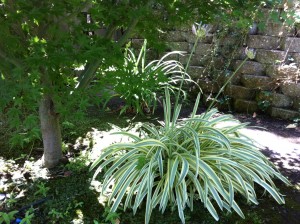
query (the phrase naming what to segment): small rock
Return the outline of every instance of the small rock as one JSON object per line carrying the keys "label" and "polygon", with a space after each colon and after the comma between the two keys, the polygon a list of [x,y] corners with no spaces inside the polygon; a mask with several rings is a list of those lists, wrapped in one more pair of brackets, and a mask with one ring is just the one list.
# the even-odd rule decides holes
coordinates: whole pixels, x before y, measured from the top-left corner
{"label": "small rock", "polygon": [[0,201],[2,201],[6,198],[6,194],[0,194]]}
{"label": "small rock", "polygon": [[289,129],[292,129],[297,128],[297,124],[295,123],[291,124],[290,124],[285,128]]}

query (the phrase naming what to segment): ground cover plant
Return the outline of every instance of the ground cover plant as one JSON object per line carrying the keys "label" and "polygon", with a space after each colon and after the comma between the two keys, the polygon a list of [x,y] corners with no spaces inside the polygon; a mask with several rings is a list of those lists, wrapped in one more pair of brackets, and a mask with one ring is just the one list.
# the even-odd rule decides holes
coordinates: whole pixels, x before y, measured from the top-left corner
{"label": "ground cover plant", "polygon": [[[44,182],[45,188],[50,188],[46,193],[49,200],[44,203],[34,207],[32,223],[69,223],[81,220],[82,223],[94,223],[94,219],[100,223],[110,223],[106,218],[115,216],[109,212],[109,207],[105,208],[105,204],[99,204],[97,198],[101,192],[100,186],[103,180],[102,174],[97,177],[98,187],[91,188],[90,184],[93,173],[88,171],[88,167],[84,164],[88,162],[80,152],[87,147],[74,148],[78,136],[85,137],[88,131],[92,131],[91,127],[106,133],[110,130],[110,123],[118,126],[125,130],[132,125],[129,121],[133,116],[126,115],[119,116],[118,112],[106,111],[99,111],[96,106],[89,110],[89,117],[83,121],[73,121],[74,127],[69,127],[69,132],[76,132],[76,136],[63,136],[63,140],[69,145],[66,154],[70,160],[70,164],[58,166],[50,172],[35,164],[35,160],[40,156],[41,152],[34,149],[31,158],[25,157],[14,161],[0,158],[0,211],[8,213],[29,205],[43,198],[42,193],[36,193],[41,189],[37,186]],[[276,185],[285,196],[285,205],[280,205],[268,194],[264,193],[263,188],[255,187],[258,204],[249,205],[242,195],[236,194],[234,198],[245,215],[245,219],[241,219],[235,212],[231,213],[217,209],[219,217],[218,224],[237,223],[241,224],[252,223],[260,224],[265,223],[279,224],[284,223],[297,223],[300,211],[299,202],[299,189],[296,185],[287,187],[281,182],[275,180]],[[186,223],[192,224],[199,223],[217,223],[200,201],[196,200],[194,204],[194,211],[187,208],[184,212]],[[136,223],[144,223],[145,215],[145,201],[134,215],[130,209],[124,211],[121,205],[116,212],[121,224]],[[152,211],[150,223],[160,223],[164,224],[175,223],[181,223],[177,210],[172,211],[169,206],[162,215],[158,207]],[[247,117],[247,122],[261,122],[265,120],[264,127],[275,124],[279,124],[268,130],[275,133],[280,129],[285,133],[289,133],[296,138],[297,134],[294,129],[284,129],[288,125],[287,121],[277,121],[273,119],[264,119],[259,116],[255,118],[245,115],[240,115],[235,118]],[[159,110],[150,118],[136,117],[135,121],[149,122],[157,125],[157,121],[163,121]],[[94,142],[99,141],[100,145],[111,138],[115,139],[120,136],[110,136],[105,133],[105,137],[94,138]],[[187,106],[182,108],[183,117],[190,113],[192,108]],[[299,185],[299,179],[291,172],[290,180]],[[8,154],[10,148],[1,144],[1,152]],[[22,154],[24,150],[14,148],[15,154]],[[24,218],[23,213],[14,216],[14,218]],[[117,108],[118,104],[110,104],[109,107]],[[94,150],[99,151],[99,147],[95,146]],[[285,174],[289,174],[290,170],[286,170]],[[5,200],[1,197],[6,194]],[[281,161],[285,163],[286,159]]]}
{"label": "ground cover plant", "polygon": [[[185,223],[184,210],[187,206],[193,211],[194,200],[200,200],[215,219],[220,220],[215,207],[218,206],[221,210],[225,209],[230,212],[233,210],[244,218],[244,214],[235,200],[236,193],[240,194],[249,202],[258,204],[255,188],[257,184],[263,188],[280,204],[284,203],[283,197],[278,191],[271,178],[277,178],[289,185],[288,180],[280,174],[261,152],[257,148],[250,139],[238,132],[247,125],[237,122],[229,115],[214,117],[217,111],[213,109],[200,115],[196,115],[200,98],[199,94],[192,113],[190,117],[181,121],[177,120],[182,106],[176,104],[172,117],[170,95],[166,89],[164,105],[164,120],[160,126],[146,124],[142,125],[142,132],[141,136],[125,132],[117,133],[129,136],[134,141],[130,143],[116,143],[104,149],[102,155],[93,164],[91,169],[97,167],[94,178],[103,170],[104,179],[102,187],[102,195],[107,195],[109,204],[112,212],[116,212],[119,206],[133,209],[134,214],[144,201],[146,202],[145,223],[149,223],[152,211],[157,205],[162,214],[170,205],[174,210],[176,206],[182,223]],[[226,126],[219,127],[224,121]]]}

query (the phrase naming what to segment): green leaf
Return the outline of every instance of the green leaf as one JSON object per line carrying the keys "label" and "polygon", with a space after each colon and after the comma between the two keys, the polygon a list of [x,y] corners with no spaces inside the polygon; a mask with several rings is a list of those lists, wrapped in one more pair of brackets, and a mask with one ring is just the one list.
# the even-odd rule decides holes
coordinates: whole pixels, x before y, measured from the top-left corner
{"label": "green leaf", "polygon": [[[114,201],[113,207],[115,211],[125,196],[124,208],[133,208],[134,214],[146,199],[146,206],[145,222],[149,223],[153,209],[159,204],[159,211],[164,212],[169,205],[177,205],[178,215],[184,224],[184,208],[189,207],[193,210],[193,200],[200,199],[211,215],[217,220],[219,219],[212,198],[221,210],[225,209],[231,213],[232,209],[244,219],[244,215],[235,199],[235,194],[243,196],[248,202],[258,204],[254,187],[256,183],[263,187],[279,203],[284,203],[283,197],[278,192],[271,177],[276,177],[286,183],[290,183],[282,176],[252,142],[252,140],[239,133],[240,129],[244,128],[246,124],[238,124],[231,116],[223,115],[213,118],[218,111],[214,110],[177,122],[177,118],[181,108],[175,109],[173,117],[176,121],[171,124],[171,101],[167,90],[165,90],[166,97],[164,105],[165,119],[160,126],[148,125],[142,128],[142,137],[133,136],[125,132],[121,134],[134,137],[135,143],[118,143],[106,148],[98,160],[93,164],[93,168],[98,166],[95,175],[103,168],[107,166],[102,192],[105,192],[109,184],[114,184],[113,191],[110,195],[109,202]],[[229,122],[224,126],[219,126],[220,122]]]}
{"label": "green leaf", "polygon": [[133,172],[136,166],[136,164],[132,164],[128,169],[122,176],[123,177],[118,180],[118,183],[114,188],[110,197],[111,198],[113,198],[118,192],[118,194],[111,208],[111,211],[114,212],[116,211],[120,203],[126,192],[127,188],[135,177],[137,176],[137,172]]}
{"label": "green leaf", "polygon": [[181,183],[187,175],[189,170],[189,165],[188,161],[184,158],[181,158],[182,162],[182,164],[180,176],[178,181],[178,185],[181,184]]}

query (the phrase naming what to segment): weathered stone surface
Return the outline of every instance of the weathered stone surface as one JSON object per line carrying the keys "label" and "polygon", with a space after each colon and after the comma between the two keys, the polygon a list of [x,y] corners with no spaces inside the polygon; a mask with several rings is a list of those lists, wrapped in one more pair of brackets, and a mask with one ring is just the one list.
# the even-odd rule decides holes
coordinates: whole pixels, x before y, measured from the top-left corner
{"label": "weathered stone surface", "polygon": [[258,23],[257,22],[253,22],[250,28],[249,27],[248,35],[257,35],[258,33]]}
{"label": "weathered stone surface", "polygon": [[296,53],[300,53],[300,38],[294,37],[287,37],[285,41],[284,48],[285,51]]}
{"label": "weathered stone surface", "polygon": [[[288,60],[293,63],[295,63],[299,68],[300,66],[300,53],[289,53],[287,56]],[[300,29],[299,32],[300,34]]]}
{"label": "weathered stone surface", "polygon": [[189,43],[187,42],[169,42],[167,43],[168,49],[168,50],[173,51],[181,51],[188,52],[189,50]]}
{"label": "weathered stone surface", "polygon": [[[200,66],[199,62],[201,59],[202,58],[195,56],[197,55],[193,55],[191,58],[190,62],[189,63],[190,66]],[[182,54],[184,55],[179,55],[178,60],[178,61],[184,65],[186,65],[189,58],[189,55],[187,54]]]}
{"label": "weathered stone surface", "polygon": [[240,36],[236,35],[232,36],[234,35],[230,35],[220,38],[219,38],[215,35],[213,39],[213,43],[217,44],[218,46],[220,45],[233,46],[237,46],[242,44],[241,41],[241,40]]}
{"label": "weathered stone surface", "polygon": [[255,60],[258,62],[265,64],[273,64],[285,61],[286,57],[286,53],[285,51],[273,50],[267,50],[259,49],[256,51],[256,55]]}
{"label": "weathered stone surface", "polygon": [[[158,54],[157,51],[149,49],[147,51],[146,58],[146,62],[148,63],[153,60],[156,60],[158,58]],[[138,55],[140,51],[139,51],[135,53],[137,54],[135,55]],[[170,58],[167,60],[171,60]]]}
{"label": "weathered stone surface", "polygon": [[[299,20],[295,25],[295,35],[296,37],[300,37],[300,18]],[[298,15],[300,15],[300,11],[299,9]]]}
{"label": "weathered stone surface", "polygon": [[[197,46],[195,50],[195,54],[202,55],[210,55],[212,53],[213,49],[213,45],[211,44],[201,44],[197,45]],[[191,51],[193,46],[194,45],[190,44],[190,48],[189,50]]]}
{"label": "weathered stone surface", "polygon": [[272,99],[272,95],[270,91],[258,91],[255,99],[258,104],[259,108],[264,111],[267,111],[271,105]]}
{"label": "weathered stone surface", "polygon": [[[207,24],[207,33],[211,33],[212,34],[216,32],[217,30],[221,28],[219,24]],[[189,23],[188,25],[182,26],[181,26],[178,28],[177,27],[173,29],[179,29],[179,30],[187,32],[192,32],[192,27]]]}
{"label": "weathered stone surface", "polygon": [[[170,54],[164,59],[167,60],[177,60],[178,62],[179,58],[179,54]],[[158,56],[159,59],[163,58],[161,57],[167,56],[165,55],[171,52],[163,52],[164,53],[160,53]]]}
{"label": "weathered stone surface", "polygon": [[271,110],[271,116],[274,117],[285,119],[292,119],[300,116],[300,112],[299,114],[297,111],[285,109],[274,107],[272,107]]}
{"label": "weathered stone surface", "polygon": [[[229,70],[214,70],[212,74],[211,72],[213,79],[217,82],[219,86],[221,86],[226,83],[227,80],[233,75],[233,71]],[[230,84],[237,85],[241,84],[240,83],[241,75],[243,75],[239,72],[238,72],[231,78],[230,83]]]}
{"label": "weathered stone surface", "polygon": [[[189,65],[192,66],[208,66],[211,60],[211,56],[206,56],[198,55],[194,54],[191,58]],[[185,55],[180,55],[179,58],[179,62],[180,62],[184,65],[186,65],[189,58],[189,55],[187,54]]]}
{"label": "weathered stone surface", "polygon": [[[150,63],[152,60],[156,60],[158,57],[158,55],[157,51],[151,49],[147,49],[146,58],[146,63]],[[140,51],[141,48],[133,48],[133,53],[137,56],[139,55]]]}
{"label": "weathered stone surface", "polygon": [[205,76],[207,73],[208,68],[207,68],[200,66],[189,66],[188,71],[187,71],[189,75],[190,75],[193,80],[201,79],[205,78]]}
{"label": "weathered stone surface", "polygon": [[300,83],[284,83],[281,85],[281,89],[283,93],[283,94],[287,95],[291,97],[300,97]]}
{"label": "weathered stone surface", "polygon": [[[264,75],[265,73],[265,66],[257,62],[253,61],[246,61],[246,63],[240,68],[238,72],[245,74],[251,74],[260,75]],[[238,60],[234,62],[234,66],[233,67],[235,71],[238,67],[239,67],[242,62],[241,60]]]}
{"label": "weathered stone surface", "polygon": [[255,90],[240,86],[236,85],[229,85],[225,90],[225,94],[232,97],[232,98],[239,99],[251,100],[251,99],[255,98]]}
{"label": "weathered stone surface", "polygon": [[[196,35],[195,35],[191,32],[186,32],[185,34],[184,32],[185,40],[189,42],[189,43],[193,43],[191,44],[195,43],[196,39],[197,39]],[[199,39],[199,43],[212,43],[214,34],[209,33],[204,37],[206,38],[201,38]]]}
{"label": "weathered stone surface", "polygon": [[[230,82],[231,84],[235,85],[239,85],[241,83],[241,79],[242,73],[240,72],[236,72],[232,78]],[[229,78],[233,75],[233,71],[228,71],[224,74],[226,74],[225,77],[224,83],[226,82],[228,78]]]}
{"label": "weathered stone surface", "polygon": [[246,48],[245,47],[241,47],[235,46],[234,47],[226,45],[221,46],[217,45],[217,46],[214,50],[214,56],[222,57],[224,58],[229,62],[232,60],[243,60],[247,57],[245,51]]}
{"label": "weathered stone surface", "polygon": [[170,42],[186,42],[186,38],[185,36],[186,32],[178,30],[174,30],[176,31],[169,31],[166,33],[162,35],[162,39],[167,41]]}
{"label": "weathered stone surface", "polygon": [[283,108],[288,107],[290,107],[291,106],[293,102],[292,102],[291,98],[283,94],[273,93],[271,96],[272,106],[277,107]]}
{"label": "weathered stone surface", "polygon": [[295,64],[290,64],[292,65],[271,65],[267,67],[266,71],[266,75],[276,80],[295,80],[299,79],[300,75],[300,71]]}
{"label": "weathered stone surface", "polygon": [[246,75],[245,75],[242,75],[241,80],[241,82],[245,87],[253,89],[268,90],[273,90],[276,86],[272,78],[265,76]]}
{"label": "weathered stone surface", "polygon": [[244,60],[247,56],[245,52],[246,48],[244,47],[240,47],[242,48],[239,48],[235,51],[233,55],[233,59],[238,60]]}
{"label": "weathered stone surface", "polygon": [[181,24],[178,28],[177,26],[175,27],[170,27],[170,29],[174,30],[178,30],[184,32],[192,32],[192,26],[189,24]]}
{"label": "weathered stone surface", "polygon": [[265,26],[258,30],[258,34],[263,35],[269,36],[273,36],[282,37],[295,35],[294,34],[293,28],[285,25],[286,24],[280,23],[274,23],[270,22],[272,23],[267,23]]}
{"label": "weathered stone surface", "polygon": [[218,109],[222,111],[226,111],[231,110],[232,101],[234,101],[229,97],[221,99],[215,100],[215,94],[203,94],[203,101],[205,106],[210,106],[210,105],[214,100],[214,104],[213,107],[217,107]]}
{"label": "weathered stone surface", "polygon": [[263,49],[271,50],[272,49],[279,49],[281,44],[280,38],[276,37],[269,36],[255,35],[249,35],[248,38],[247,42],[247,46],[250,48]]}
{"label": "weathered stone surface", "polygon": [[287,9],[294,9],[298,7],[299,9],[300,4],[299,0],[284,0],[286,1],[281,1],[281,4],[279,4],[279,8],[280,6],[283,10],[284,8]]}
{"label": "weathered stone surface", "polygon": [[217,32],[218,29],[220,29],[220,25],[216,24],[208,24],[207,31],[208,29],[208,33],[213,33]]}
{"label": "weathered stone surface", "polygon": [[131,47],[135,49],[141,49],[142,45],[143,47],[144,39],[131,39]]}
{"label": "weathered stone surface", "polygon": [[300,98],[298,97],[294,97],[292,98],[293,106],[292,106],[294,110],[295,108],[295,110],[300,112]]}
{"label": "weathered stone surface", "polygon": [[211,81],[207,79],[198,79],[197,82],[199,85],[201,89],[204,93],[217,93],[219,90],[217,83],[213,81]]}
{"label": "weathered stone surface", "polygon": [[210,63],[211,63],[210,65],[214,67],[212,68],[219,70],[217,69],[221,70],[224,69],[225,63],[225,59],[222,57],[212,57]]}
{"label": "weathered stone surface", "polygon": [[257,112],[259,109],[256,101],[251,101],[240,99],[236,99],[234,103],[234,107],[235,111],[241,112],[245,112],[250,113]]}

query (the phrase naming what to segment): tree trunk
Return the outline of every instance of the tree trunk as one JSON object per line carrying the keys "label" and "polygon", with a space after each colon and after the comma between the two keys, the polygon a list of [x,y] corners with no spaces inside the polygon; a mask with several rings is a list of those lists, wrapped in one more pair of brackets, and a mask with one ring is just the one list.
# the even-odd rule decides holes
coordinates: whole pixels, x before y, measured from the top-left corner
{"label": "tree trunk", "polygon": [[62,146],[61,133],[59,121],[59,115],[56,113],[53,101],[49,95],[45,95],[41,100],[39,107],[39,115],[41,123],[41,130],[43,142],[44,150],[44,154],[42,159],[43,161],[43,165],[48,168],[51,168],[57,165],[62,157]]}

